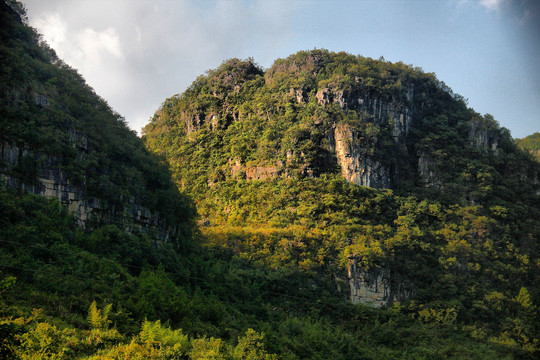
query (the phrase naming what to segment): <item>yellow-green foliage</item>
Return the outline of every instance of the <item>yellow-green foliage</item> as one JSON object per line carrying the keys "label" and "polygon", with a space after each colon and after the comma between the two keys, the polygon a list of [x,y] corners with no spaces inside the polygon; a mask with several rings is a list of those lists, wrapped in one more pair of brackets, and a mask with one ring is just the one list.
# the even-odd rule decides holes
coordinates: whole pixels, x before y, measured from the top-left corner
{"label": "yellow-green foliage", "polygon": [[66,353],[65,343],[71,340],[72,331],[61,331],[57,329],[57,327],[46,322],[39,322],[32,330],[24,334],[19,338],[21,349],[22,350],[19,354],[22,359],[65,359],[69,358],[69,354]]}
{"label": "yellow-green foliage", "polygon": [[112,308],[112,304],[108,304],[102,309],[98,309],[95,299],[91,304],[88,314],[88,321],[91,327],[91,328],[101,330],[106,330],[111,322],[107,319]]}
{"label": "yellow-green foliage", "polygon": [[232,351],[232,358],[235,360],[275,360],[279,358],[275,355],[269,354],[265,351],[264,341],[263,343],[264,333],[258,333],[252,329],[248,329],[243,337],[239,338],[238,344]]}
{"label": "yellow-green foliage", "polygon": [[[71,359],[174,359],[193,359],[262,360],[275,360],[276,356],[267,353],[263,342],[264,334],[248,329],[245,335],[239,338],[237,346],[233,346],[218,338],[190,338],[179,329],[173,330],[169,327],[162,326],[160,321],[143,321],[139,334],[129,338],[123,336],[115,329],[109,330],[103,327],[84,330],[69,328],[61,329],[42,319],[37,319],[41,316],[37,313],[32,317],[28,318],[8,319],[0,319],[0,325],[11,324],[28,327],[24,333],[16,336],[17,344],[0,353],[4,358],[9,359],[8,355],[25,360],[48,359],[52,360]],[[93,302],[90,311],[99,312]]]}
{"label": "yellow-green foliage", "polygon": [[522,139],[516,139],[516,142],[519,147],[523,150],[528,152],[532,154],[532,155],[536,160],[540,162],[540,133],[537,132],[533,134],[526,137]]}
{"label": "yellow-green foliage", "polygon": [[522,287],[519,292],[518,296],[515,298],[516,302],[517,302],[525,309],[533,310],[534,306],[532,302],[531,297],[528,291],[525,287]]}
{"label": "yellow-green foliage", "polygon": [[145,320],[142,325],[142,329],[139,335],[141,341],[147,343],[155,345],[159,347],[173,347],[175,351],[181,352],[182,351],[186,351],[189,347],[189,340],[187,335],[184,335],[181,329],[173,330],[168,327],[162,327],[160,320],[153,322],[147,321]]}
{"label": "yellow-green foliage", "polygon": [[[48,305],[46,310],[78,326],[75,335],[57,323],[37,326],[43,319],[4,328],[17,339],[24,339],[24,346],[15,346],[17,354],[30,358],[40,352],[72,359],[74,353],[104,358],[127,357],[157,358],[166,352],[190,352],[192,339],[221,339],[219,356],[229,356],[240,331],[253,321],[264,329],[273,352],[318,355],[331,350],[349,356],[360,347],[378,346],[379,350],[393,352],[396,347],[368,332],[376,322],[374,318],[360,321],[361,327],[356,329],[355,310],[345,307],[346,279],[341,281],[350,254],[363,257],[360,262],[366,267],[389,266],[392,270],[420,286],[416,299],[425,307],[411,309],[417,319],[423,309],[456,309],[458,316],[453,323],[451,313],[423,312],[427,326],[475,326],[476,342],[495,338],[506,344],[512,339],[514,350],[534,354],[537,335],[533,325],[537,312],[534,286],[522,284],[524,274],[528,274],[537,263],[534,252],[528,251],[512,240],[516,235],[512,224],[534,224],[536,218],[509,206],[491,206],[486,212],[479,206],[447,206],[440,203],[365,189],[336,180],[310,179],[294,195],[309,200],[304,207],[316,206],[316,197],[308,191],[318,183],[328,187],[319,197],[327,200],[335,190],[343,202],[323,205],[352,217],[326,217],[330,210],[312,212],[314,227],[299,224],[280,227],[230,226],[226,225],[203,227],[202,234],[211,253],[200,259],[195,255],[184,261],[191,265],[189,274],[182,261],[174,262],[177,273],[163,268],[143,270],[132,276],[114,260],[115,254],[94,255],[71,242],[85,243],[88,237],[71,225],[57,203],[32,196],[19,197],[12,193],[0,191],[5,222],[0,224],[3,264],[30,268],[37,276],[37,283],[24,272],[18,273],[20,286],[7,279],[0,296],[12,305],[32,301]],[[288,319],[289,312],[298,316],[321,316],[329,319],[346,317],[345,324],[352,329],[340,333],[330,325],[325,331],[340,338],[327,336],[328,345],[351,337],[356,346],[344,348],[331,345],[319,349],[303,335],[309,325],[302,319],[289,332],[275,326]],[[149,318],[141,337],[129,335],[145,316]],[[89,286],[100,299],[93,305],[88,293],[79,291],[81,285]],[[183,345],[159,345],[154,339],[169,337]],[[158,318],[186,331],[181,333],[158,325]],[[534,249],[534,235],[518,238],[530,249]],[[109,304],[112,297],[122,305],[100,308],[97,303]],[[86,312],[77,316],[77,305],[86,303]],[[380,319],[393,333],[399,326]],[[43,350],[38,339],[49,339]],[[419,324],[413,323],[407,331],[416,331]],[[134,251],[145,251],[149,262],[151,248]],[[149,337],[152,328],[162,335]],[[222,335],[225,328],[232,329],[230,335]],[[0,309],[12,311],[4,302]],[[287,192],[280,194],[287,205]],[[271,183],[261,183],[257,186],[277,186]],[[230,249],[234,255],[222,252],[223,248]],[[190,336],[190,345],[186,346],[185,336]],[[343,293],[336,292],[336,286],[342,286]],[[200,347],[211,346],[200,340]],[[326,271],[336,277],[324,277]],[[443,341],[435,351],[442,351]],[[442,335],[436,332],[437,343]]]}
{"label": "yellow-green foliage", "polygon": [[92,359],[116,359],[120,358],[125,359],[179,359],[184,358],[191,347],[191,343],[188,336],[184,335],[180,329],[174,330],[162,326],[159,320],[151,322],[145,320],[142,325],[142,328],[138,336],[133,337],[129,343],[124,343],[117,345],[105,350],[101,350],[98,355],[89,358]]}
{"label": "yellow-green foliage", "polygon": [[191,359],[196,360],[275,360],[279,358],[276,355],[268,354],[265,350],[263,341],[264,334],[258,333],[252,329],[248,329],[245,335],[238,339],[238,344],[234,347],[224,343],[221,339],[211,338],[206,338],[194,339],[192,342],[192,348],[189,354]]}
{"label": "yellow-green foliage", "polygon": [[192,348],[189,354],[191,359],[204,360],[224,360],[229,358],[230,346],[222,341],[223,340],[210,337],[212,338],[204,338],[196,339],[192,341]]}
{"label": "yellow-green foliage", "polygon": [[435,308],[424,308],[418,312],[418,318],[422,321],[426,323],[431,323],[449,325],[454,324],[457,318],[458,314],[457,309],[453,308],[433,309]]}

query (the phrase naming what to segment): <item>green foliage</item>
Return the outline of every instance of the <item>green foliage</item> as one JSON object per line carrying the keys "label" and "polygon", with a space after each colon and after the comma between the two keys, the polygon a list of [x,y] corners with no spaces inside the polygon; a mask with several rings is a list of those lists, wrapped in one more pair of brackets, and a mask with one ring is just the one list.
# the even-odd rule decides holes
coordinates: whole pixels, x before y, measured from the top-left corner
{"label": "green foliage", "polygon": [[239,339],[238,344],[232,351],[233,355],[233,359],[238,360],[270,360],[277,359],[277,356],[269,354],[265,351],[263,341],[264,337],[264,333],[258,333],[252,329],[248,329],[245,335]]}
{"label": "green foliage", "polygon": [[112,304],[108,304],[102,309],[97,309],[97,305],[95,300],[91,303],[88,314],[88,318],[87,318],[91,328],[101,330],[107,330],[111,321],[108,318],[110,312],[112,308]]}
{"label": "green foliage", "polygon": [[[20,325],[10,320],[2,320],[0,322],[0,354],[6,359],[16,359],[15,350],[20,343],[16,336],[20,334],[22,330]],[[0,314],[5,315],[6,310],[6,302],[4,298],[4,293],[12,287],[16,283],[16,278],[12,276],[7,276],[0,281]]]}
{"label": "green foliage", "polygon": [[[351,358],[359,354],[366,358],[408,358],[401,355],[403,346],[415,358],[434,354],[448,358],[458,358],[462,352],[472,358],[505,358],[507,344],[498,350],[485,343],[488,339],[505,344],[512,338],[518,345],[507,345],[518,352],[523,343],[534,344],[534,330],[529,327],[536,312],[519,304],[518,300],[527,305],[525,292],[518,289],[504,301],[500,311],[518,322],[504,321],[504,333],[489,330],[478,340],[467,339],[456,330],[450,336],[446,332],[462,321],[464,309],[460,308],[457,320],[447,316],[447,306],[434,304],[426,308],[444,311],[441,320],[425,321],[410,319],[408,311],[417,315],[422,309],[407,308],[390,316],[382,310],[372,310],[359,306],[348,305],[341,293],[336,292],[334,280],[325,281],[324,273],[299,271],[294,265],[294,261],[276,262],[272,270],[265,265],[272,252],[260,257],[259,267],[217,247],[209,247],[165,267],[143,270],[132,276],[114,253],[95,256],[77,246],[93,236],[75,228],[57,202],[28,195],[22,197],[10,192],[2,191],[2,213],[9,222],[0,225],[1,235],[11,228],[26,229],[21,235],[37,241],[31,245],[15,237],[18,245],[12,247],[2,238],[2,270],[17,276],[18,282],[1,294],[5,303],[2,324],[8,324],[10,333],[9,348],[20,357],[81,358],[105,359],[122,358],[158,359],[180,357],[201,358],[210,357],[230,359],[255,358],[273,358],[271,354],[280,354],[285,358]],[[410,199],[402,204],[401,217],[414,212],[414,222],[430,223],[428,216],[435,216],[444,209],[426,203],[420,204]],[[365,198],[380,206],[400,209],[398,205],[373,190],[361,189]],[[26,316],[28,309],[42,305],[54,318]],[[304,229],[298,227],[289,233],[273,231],[277,239],[299,236]],[[54,234],[61,247],[47,247],[40,245]],[[315,245],[331,235],[311,230]],[[492,312],[500,302],[492,296],[486,304]],[[237,236],[241,239],[255,236],[244,228]],[[261,247],[265,238],[275,236],[261,228]],[[515,303],[515,313],[506,313],[510,303]],[[322,267],[320,260],[317,264],[306,266],[313,270]],[[96,303],[113,304],[115,310],[109,305],[101,310]],[[88,314],[95,326],[88,330]],[[337,189],[346,184],[340,181],[332,185]],[[31,228],[43,236],[32,235]],[[329,253],[322,263],[331,260]],[[25,214],[31,208],[33,216]],[[25,268],[32,271],[21,271],[16,268]]]}
{"label": "green foliage", "polygon": [[146,342],[155,343],[166,346],[172,346],[178,344],[184,348],[187,348],[189,344],[188,337],[183,334],[181,330],[172,330],[168,327],[166,328],[162,326],[160,320],[154,321],[156,322],[144,321],[142,325],[142,329],[139,335],[142,341]]}
{"label": "green foliage", "polygon": [[537,132],[522,139],[516,139],[516,142],[519,148],[527,152],[531,153],[536,160],[540,162],[540,133]]}
{"label": "green foliage", "polygon": [[12,276],[7,276],[0,281],[0,295],[1,295],[6,291],[10,289],[16,282],[16,278]]}
{"label": "green foliage", "polygon": [[533,306],[530,295],[528,291],[524,286],[520,290],[518,295],[515,300],[525,309],[529,309],[532,310]]}
{"label": "green foliage", "polygon": [[63,359],[67,358],[63,344],[66,334],[56,328],[57,327],[46,322],[39,322],[31,332],[26,333],[21,336],[21,347],[23,349],[21,356],[22,359]]}
{"label": "green foliage", "polygon": [[458,314],[457,309],[453,308],[438,309],[428,308],[424,308],[418,312],[418,316],[420,320],[426,323],[430,323],[450,325],[455,323]]}
{"label": "green foliage", "polygon": [[192,342],[192,348],[189,355],[191,359],[204,360],[224,360],[229,358],[230,347],[220,339],[212,338],[205,338],[197,339]]}

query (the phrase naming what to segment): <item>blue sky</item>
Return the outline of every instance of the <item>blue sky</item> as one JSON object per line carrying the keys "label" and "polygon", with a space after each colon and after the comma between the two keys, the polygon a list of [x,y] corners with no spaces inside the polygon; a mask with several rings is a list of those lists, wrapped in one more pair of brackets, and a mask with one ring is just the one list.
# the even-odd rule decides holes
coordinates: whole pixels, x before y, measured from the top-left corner
{"label": "blue sky", "polygon": [[423,68],[424,72],[433,72],[452,89],[469,100],[469,106],[482,114],[491,113],[501,125],[510,129],[514,137],[523,137],[540,130],[540,2],[535,0],[310,0],[261,0],[257,1],[225,0],[218,1],[70,0],[24,0],[31,23],[66,62],[78,70],[95,90],[138,131],[145,125],[164,99],[185,90],[202,73],[233,57],[244,59],[250,57],[267,69],[275,60],[299,51],[319,48],[402,62]]}

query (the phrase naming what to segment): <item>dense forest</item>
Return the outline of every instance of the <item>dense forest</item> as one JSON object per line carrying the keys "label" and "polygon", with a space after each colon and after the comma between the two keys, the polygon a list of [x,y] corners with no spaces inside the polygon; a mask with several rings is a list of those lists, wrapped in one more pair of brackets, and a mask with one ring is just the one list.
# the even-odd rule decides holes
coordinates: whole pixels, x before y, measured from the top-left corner
{"label": "dense forest", "polygon": [[[523,141],[519,145],[489,114],[481,115],[467,107],[466,101],[433,75],[412,66],[322,50],[304,51],[276,61],[270,69],[262,69],[252,60],[231,59],[196,79],[188,91],[165,100],[139,138],[116,113],[26,24],[24,7],[16,1],[0,2],[0,90],[0,146],[0,358],[13,359],[534,359],[540,354],[538,311],[540,302],[538,240],[540,235],[539,168]],[[376,302],[352,292],[375,284],[385,288],[385,295]]]}

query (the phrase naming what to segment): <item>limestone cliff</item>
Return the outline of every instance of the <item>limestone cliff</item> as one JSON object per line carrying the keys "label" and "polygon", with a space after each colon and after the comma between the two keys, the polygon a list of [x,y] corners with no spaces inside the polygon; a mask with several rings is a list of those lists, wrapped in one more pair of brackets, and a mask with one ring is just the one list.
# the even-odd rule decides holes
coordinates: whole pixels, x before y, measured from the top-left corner
{"label": "limestone cliff", "polygon": [[[283,60],[279,60],[265,73],[251,61],[228,60],[219,68],[198,79],[184,94],[168,99],[156,113],[153,120],[145,129],[145,139],[151,149],[154,141],[165,141],[157,147],[161,149],[178,146],[188,149],[204,146],[209,136],[222,154],[215,157],[217,161],[212,167],[220,176],[209,175],[206,181],[209,185],[229,178],[266,179],[274,177],[315,176],[330,172],[339,172],[346,179],[359,185],[380,189],[385,188],[397,189],[406,183],[441,190],[450,177],[446,168],[440,166],[450,154],[438,148],[447,146],[445,142],[456,144],[464,148],[490,149],[495,155],[502,135],[498,126],[485,125],[492,122],[467,109],[464,101],[430,74],[426,74],[409,66],[320,51],[303,52]],[[469,130],[467,134],[445,130],[457,126],[455,119],[458,112]],[[172,139],[162,137],[164,128],[177,132],[182,143],[168,144]],[[350,68],[340,65],[339,60],[351,63]],[[452,106],[441,107],[445,101]]]}
{"label": "limestone cliff", "polygon": [[498,148],[501,141],[502,135],[495,120],[489,115],[483,118],[479,117],[471,118],[468,137],[471,144],[472,145],[481,151],[486,152],[491,152],[496,156],[500,150]]}
{"label": "limestone cliff", "polygon": [[352,130],[350,126],[344,125],[337,125],[334,133],[335,145],[335,153],[341,169],[341,173],[344,178],[359,185],[376,188],[390,188],[391,183],[390,172],[389,168],[377,161],[373,160],[371,156],[363,154],[358,143],[360,141],[357,134]]}
{"label": "limestone cliff", "polygon": [[[376,189],[389,189],[402,194],[418,194],[430,198],[445,197],[446,202],[476,204],[496,188],[493,182],[502,177],[496,174],[486,175],[489,171],[508,173],[510,166],[501,166],[505,155],[516,151],[508,132],[500,127],[489,115],[482,116],[466,106],[466,101],[434,76],[412,66],[322,50],[298,52],[285,59],[278,59],[268,70],[259,69],[251,59],[244,61],[232,59],[197,79],[185,93],[166,100],[143,131],[148,148],[166,157],[173,168],[179,186],[201,202],[216,196],[221,183],[229,184],[246,180],[288,184],[307,177],[319,178],[340,176],[352,183]],[[376,296],[378,302],[398,301],[411,293],[393,281],[401,275],[382,269],[377,273],[366,272],[355,264],[350,270],[353,301],[360,301],[370,294]],[[524,184],[535,177],[535,169],[521,171],[520,179]],[[295,219],[297,205],[286,210],[289,219]],[[253,209],[243,209],[240,203],[235,214],[250,213]],[[320,208],[315,206],[306,213],[315,214]],[[210,204],[203,210],[212,213]],[[229,216],[221,213],[220,220]]]}
{"label": "limestone cliff", "polygon": [[[194,198],[208,227],[223,225],[265,227],[297,225],[324,231],[339,223],[339,228],[351,226],[351,236],[357,236],[358,247],[352,249],[348,272],[353,302],[373,302],[380,305],[409,298],[414,294],[415,282],[424,281],[407,274],[410,268],[397,266],[391,255],[381,260],[379,268],[355,260],[373,241],[383,243],[393,236],[386,233],[376,240],[372,240],[363,224],[370,224],[369,211],[384,212],[396,204],[363,205],[351,213],[340,211],[347,201],[340,193],[342,179],[364,187],[392,190],[377,192],[447,204],[474,205],[491,203],[507,177],[521,185],[515,195],[532,193],[538,171],[518,152],[507,130],[501,129],[489,114],[483,116],[468,107],[464,98],[456,94],[434,75],[408,65],[323,50],[299,51],[284,59],[279,59],[267,70],[259,69],[251,60],[232,59],[197,79],[185,92],[165,100],[143,132],[143,139],[150,150],[167,158],[179,187]],[[402,214],[395,217],[382,216],[386,222],[382,229],[395,227]],[[274,202],[246,193],[246,189],[277,198]],[[300,263],[307,268],[323,261],[319,259]],[[505,195],[500,204],[508,203],[514,196]],[[277,250],[284,248],[272,243],[273,239],[264,239]],[[351,184],[346,185],[359,191],[370,191]],[[347,241],[336,237],[338,247]],[[324,196],[329,188],[337,192]],[[417,215],[411,214],[409,220],[415,222]],[[269,202],[271,209],[262,209]]]}
{"label": "limestone cliff", "polygon": [[[174,224],[168,224],[160,214],[141,205],[141,201],[134,198],[128,198],[123,202],[122,211],[118,211],[109,205],[106,200],[86,195],[84,185],[75,183],[71,180],[67,171],[62,169],[62,157],[36,152],[9,144],[1,144],[0,171],[0,177],[2,184],[10,188],[18,189],[20,192],[31,193],[49,198],[57,198],[61,204],[65,205],[70,213],[75,216],[81,226],[93,226],[101,224],[114,223],[124,230],[131,232],[153,233],[157,240],[166,241],[178,235],[178,230]],[[39,159],[35,178],[30,179],[22,177],[18,171],[25,160],[35,161]]]}
{"label": "limestone cliff", "polygon": [[350,301],[355,304],[358,303],[367,304],[378,307],[410,299],[414,296],[414,285],[402,274],[393,274],[385,267],[378,267],[367,270],[360,266],[357,258],[353,256],[349,257],[348,272],[350,291]]}

